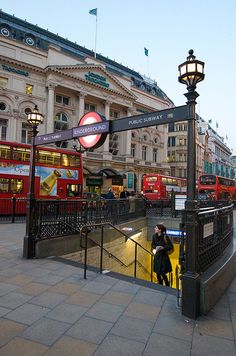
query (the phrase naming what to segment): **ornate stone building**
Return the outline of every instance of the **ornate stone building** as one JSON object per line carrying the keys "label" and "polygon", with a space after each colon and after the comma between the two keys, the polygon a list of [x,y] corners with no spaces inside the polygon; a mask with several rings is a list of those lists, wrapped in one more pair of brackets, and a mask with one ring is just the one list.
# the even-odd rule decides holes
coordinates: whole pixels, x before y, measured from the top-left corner
{"label": "ornate stone building", "polygon": [[[99,54],[95,58],[93,52],[59,36],[6,13],[0,12],[0,139],[5,140],[25,143],[29,142],[29,127],[27,123],[27,115],[36,103],[45,118],[44,124],[39,127],[40,134],[44,134],[67,129],[77,126],[79,120],[87,111],[96,111],[104,115],[109,120],[116,120],[120,118],[174,107],[173,103],[159,87],[156,82],[146,78],[138,73]],[[85,188],[90,191],[96,190],[105,191],[111,184],[118,192],[125,184],[131,190],[141,191],[141,181],[143,173],[152,172],[170,174],[170,166],[167,160],[167,125],[160,126],[114,134],[109,136],[102,147],[93,151],[87,151],[83,153]],[[61,147],[73,148],[73,142],[62,142]],[[103,176],[96,176],[90,174],[103,170]]]}

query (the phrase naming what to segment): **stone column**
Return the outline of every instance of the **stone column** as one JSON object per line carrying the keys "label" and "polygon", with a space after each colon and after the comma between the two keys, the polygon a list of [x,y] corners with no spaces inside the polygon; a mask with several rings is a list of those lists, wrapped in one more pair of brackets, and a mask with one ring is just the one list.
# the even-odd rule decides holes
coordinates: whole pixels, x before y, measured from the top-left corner
{"label": "stone column", "polygon": [[[108,134],[105,142],[102,147],[103,153],[103,159],[111,159],[111,154],[109,152],[109,134]],[[108,101],[106,101],[105,104],[105,116],[107,120],[110,120],[110,106],[112,102]]]}
{"label": "stone column", "polygon": [[[21,127],[17,130],[17,120],[19,117],[19,110],[15,109],[13,109],[12,116],[8,118],[7,127],[7,140],[10,141],[17,141],[21,142]],[[18,120],[21,124],[22,126],[22,121],[20,120]]]}
{"label": "stone column", "polygon": [[52,84],[48,84],[48,97],[47,114],[46,132],[47,133],[53,133],[54,131],[54,96],[55,88],[56,86]]}
{"label": "stone column", "polygon": [[85,104],[85,100],[86,94],[81,92],[80,92],[78,96],[79,100],[79,104],[78,113],[77,122],[76,126],[77,126],[79,121],[84,114],[85,110],[84,111]]}
{"label": "stone column", "polygon": [[[122,133],[123,137],[124,147],[124,152],[126,160],[126,163],[132,163],[134,162],[134,158],[131,155],[131,130],[128,130]],[[135,111],[133,107],[129,107],[127,111],[127,116],[129,117],[135,115]]]}

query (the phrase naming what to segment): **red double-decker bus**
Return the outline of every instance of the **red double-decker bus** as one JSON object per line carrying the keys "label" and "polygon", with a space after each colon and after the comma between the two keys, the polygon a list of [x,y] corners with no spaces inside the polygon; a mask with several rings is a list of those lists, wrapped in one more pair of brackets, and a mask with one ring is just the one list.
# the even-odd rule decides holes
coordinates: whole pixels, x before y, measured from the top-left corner
{"label": "red double-decker bus", "polygon": [[186,179],[175,177],[167,176],[159,174],[145,174],[142,179],[142,192],[144,196],[145,196],[147,200],[159,200],[170,199],[172,192],[186,194],[187,186]]}
{"label": "red double-decker bus", "polygon": [[236,182],[235,180],[211,174],[204,174],[199,177],[198,189],[198,193],[199,199],[204,200],[236,200]]}
{"label": "red double-decker bus", "polygon": [[[37,146],[36,151],[35,184],[35,194],[36,198],[54,199],[58,197],[63,199],[68,198],[82,198],[82,192],[83,174],[81,153],[48,147]],[[29,171],[30,145],[3,141],[0,141],[0,198],[10,198],[14,197],[19,198],[27,197],[29,186]]]}

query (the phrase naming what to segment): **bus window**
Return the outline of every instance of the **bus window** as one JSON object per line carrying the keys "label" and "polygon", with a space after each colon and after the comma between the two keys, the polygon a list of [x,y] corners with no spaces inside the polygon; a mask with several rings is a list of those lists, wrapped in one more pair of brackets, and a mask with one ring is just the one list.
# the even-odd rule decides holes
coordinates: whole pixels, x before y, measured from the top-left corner
{"label": "bus window", "polygon": [[9,179],[4,178],[0,178],[0,192],[3,193],[8,193],[9,191]]}
{"label": "bus window", "polygon": [[30,159],[30,150],[26,148],[14,147],[13,148],[13,155],[12,159],[14,160],[23,161],[29,161]]}
{"label": "bus window", "polygon": [[200,182],[200,184],[205,185],[212,185],[216,184],[216,176],[212,175],[202,175],[199,180]]}
{"label": "bus window", "polygon": [[23,180],[19,179],[11,179],[10,182],[10,190],[12,194],[22,194],[23,192]]}
{"label": "bus window", "polygon": [[66,188],[67,194],[67,196],[76,197],[80,196],[80,195],[82,191],[82,186],[78,184],[67,184]]}
{"label": "bus window", "polygon": [[11,151],[10,146],[4,145],[0,145],[0,158],[6,159],[10,159],[10,153]]}
{"label": "bus window", "polygon": [[62,165],[68,167],[66,166],[75,167],[80,167],[81,162],[80,160],[80,156],[74,155],[62,154]]}
{"label": "bus window", "polygon": [[38,163],[46,164],[47,165],[60,166],[61,162],[61,154],[56,152],[47,151],[39,150],[38,153]]}

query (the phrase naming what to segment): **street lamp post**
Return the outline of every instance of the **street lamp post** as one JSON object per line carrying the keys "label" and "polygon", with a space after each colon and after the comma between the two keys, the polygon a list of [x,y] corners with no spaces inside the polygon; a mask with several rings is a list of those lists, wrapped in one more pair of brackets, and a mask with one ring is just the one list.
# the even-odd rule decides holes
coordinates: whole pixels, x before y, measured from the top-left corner
{"label": "street lamp post", "polygon": [[34,234],[32,230],[32,225],[35,207],[35,175],[36,151],[35,138],[38,133],[38,126],[43,123],[43,119],[44,119],[43,115],[39,111],[36,104],[32,112],[28,114],[27,122],[31,125],[32,129],[31,133],[32,137],[31,142],[30,158],[29,175],[29,189],[27,197],[27,205],[26,228],[26,233],[24,237],[23,250],[23,258],[29,259],[35,257],[35,250],[34,245],[35,239]]}
{"label": "street lamp post", "polygon": [[196,199],[196,117],[195,113],[196,99],[199,95],[196,91],[196,84],[204,79],[204,62],[197,60],[193,54],[193,50],[190,50],[186,61],[179,66],[179,82],[187,85],[188,92],[184,94],[187,99],[187,103],[189,111],[188,130],[188,146],[187,169],[187,199],[185,204],[186,218],[186,270],[182,277],[182,314],[195,320],[200,313],[200,277],[198,273],[198,221],[197,219],[198,203]]}

